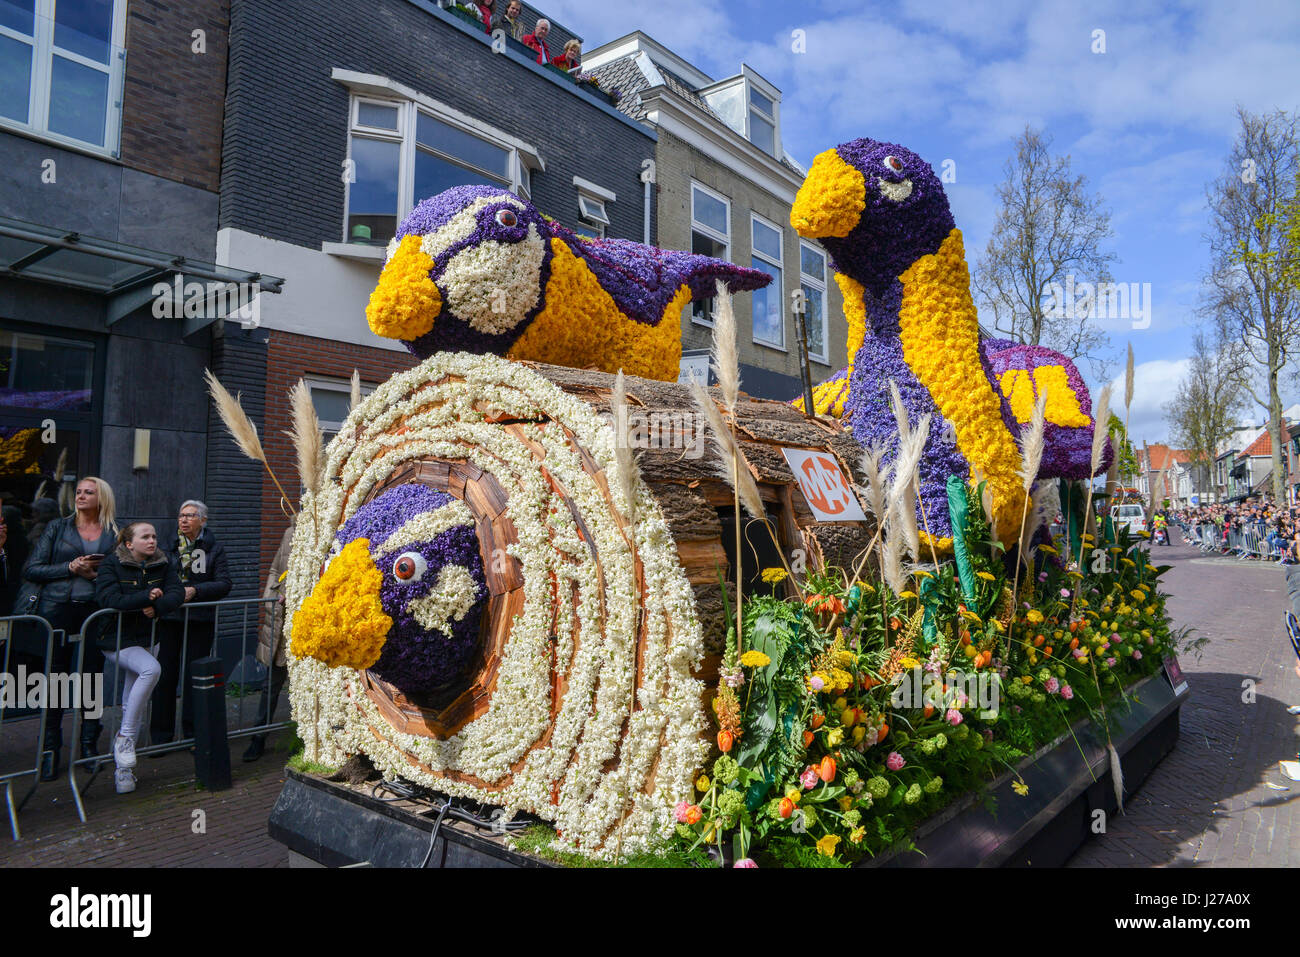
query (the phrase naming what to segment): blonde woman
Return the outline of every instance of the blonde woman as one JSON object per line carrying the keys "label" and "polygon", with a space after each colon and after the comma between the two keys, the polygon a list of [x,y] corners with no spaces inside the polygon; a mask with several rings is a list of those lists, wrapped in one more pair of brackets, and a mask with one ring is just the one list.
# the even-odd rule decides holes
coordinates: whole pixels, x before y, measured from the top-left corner
{"label": "blonde woman", "polygon": [[[30,595],[31,612],[45,618],[53,628],[70,636],[80,634],[85,619],[97,609],[94,584],[101,560],[114,549],[117,530],[114,493],[107,482],[91,475],[76,482],[75,514],[49,522],[23,568],[23,578],[40,589]],[[58,776],[61,756],[63,709],[51,708],[48,715],[41,766],[41,780],[52,780]],[[89,758],[97,754],[101,725],[100,720],[84,718],[80,739],[80,758]],[[75,645],[56,642],[52,671],[67,674],[73,671]],[[102,662],[97,646],[86,642],[82,671],[91,675],[101,670]]]}
{"label": "blonde woman", "polygon": [[563,54],[554,60],[554,65],[571,72],[578,70],[581,64],[581,45],[579,40],[573,38],[566,42]]}

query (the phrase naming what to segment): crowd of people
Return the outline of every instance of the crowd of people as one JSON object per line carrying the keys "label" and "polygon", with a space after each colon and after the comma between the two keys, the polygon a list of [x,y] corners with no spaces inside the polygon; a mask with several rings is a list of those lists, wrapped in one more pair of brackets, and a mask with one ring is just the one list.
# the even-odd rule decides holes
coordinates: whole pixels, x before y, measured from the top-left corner
{"label": "crowd of people", "polygon": [[1265,501],[1234,504],[1213,504],[1175,510],[1171,515],[1195,544],[1201,544],[1206,530],[1223,551],[1230,550],[1231,534],[1244,535],[1253,530],[1280,564],[1300,563],[1300,506],[1281,506]]}
{"label": "crowd of people", "polygon": [[[121,722],[112,746],[117,793],[135,790],[136,745],[151,701],[150,744],[162,744],[174,740],[178,681],[193,661],[211,655],[216,633],[215,607],[207,604],[227,597],[232,587],[225,550],[208,526],[209,512],[203,501],[187,500],[178,509],[176,532],[160,534],[151,523],[136,521],[118,527],[114,491],[105,480],[90,475],[76,482],[73,514],[62,516],[54,499],[39,499],[29,508],[5,503],[0,531],[1,614],[35,615],[45,619],[56,633],[50,674],[95,674],[111,662],[123,679]],[[283,582],[292,525],[281,542],[262,598],[277,599],[260,628],[257,658],[268,670],[258,714],[273,714],[287,674],[281,637]],[[59,776],[63,749],[63,709],[49,708],[39,776],[47,782]],[[44,636],[16,624],[10,666],[44,669]],[[80,760],[99,756],[103,727],[87,702],[77,747]],[[193,697],[185,694],[181,717],[183,738],[194,737]],[[253,737],[243,759],[256,761],[265,749],[265,734]],[[124,612],[117,616],[101,616],[86,623],[101,608]],[[80,663],[76,644],[63,638],[82,634]]]}
{"label": "crowd of people", "polygon": [[466,8],[483,23],[485,32],[491,34],[500,28],[513,39],[519,41],[537,53],[537,62],[543,65],[550,64],[569,71],[578,70],[581,65],[581,44],[576,38],[568,40],[560,56],[553,56],[547,40],[552,26],[546,18],[539,18],[529,33],[522,20],[522,6],[519,0],[509,0],[503,11],[498,10],[497,0],[476,0]]}

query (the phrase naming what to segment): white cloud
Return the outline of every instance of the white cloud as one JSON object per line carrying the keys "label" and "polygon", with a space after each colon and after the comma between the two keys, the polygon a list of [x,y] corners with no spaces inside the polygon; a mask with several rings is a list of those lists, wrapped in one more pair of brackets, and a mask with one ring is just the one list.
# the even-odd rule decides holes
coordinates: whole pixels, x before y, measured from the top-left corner
{"label": "white cloud", "polygon": [[[1164,442],[1169,432],[1163,406],[1170,401],[1190,365],[1189,358],[1173,360],[1161,359],[1136,364],[1134,371],[1134,399],[1128,414],[1130,440],[1139,448],[1145,440],[1149,443]],[[1124,376],[1122,372],[1112,383],[1111,409],[1123,420],[1125,416],[1124,405]]]}

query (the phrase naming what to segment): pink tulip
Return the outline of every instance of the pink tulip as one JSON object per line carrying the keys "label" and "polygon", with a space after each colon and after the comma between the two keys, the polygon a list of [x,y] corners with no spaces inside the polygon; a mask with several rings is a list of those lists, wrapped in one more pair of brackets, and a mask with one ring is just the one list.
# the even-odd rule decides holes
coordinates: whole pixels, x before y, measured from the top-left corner
{"label": "pink tulip", "polygon": [[1057,677],[1050,677],[1046,683],[1045,686],[1046,691],[1050,694],[1056,694],[1059,688],[1059,683]]}
{"label": "pink tulip", "polygon": [[682,823],[686,823],[688,811],[692,805],[688,802],[683,800],[678,802],[674,812],[677,822]]}
{"label": "pink tulip", "polygon": [[736,868],[757,868],[758,866],[756,862],[749,858],[742,858],[733,865]]}
{"label": "pink tulip", "polygon": [[1143,657],[1141,651],[1135,648],[1132,653],[1132,655],[1135,660],[1139,660]]}
{"label": "pink tulip", "polygon": [[1061,695],[1064,700],[1072,700],[1074,694],[1071,687],[1066,683],[1061,689]]}
{"label": "pink tulip", "polygon": [[902,755],[897,752],[891,752],[886,761],[886,767],[890,770],[895,772],[900,770],[905,766],[906,762]]}
{"label": "pink tulip", "polygon": [[817,785],[818,777],[816,770],[810,767],[804,771],[800,777],[800,783],[804,789],[812,789]]}
{"label": "pink tulip", "polygon": [[946,712],[945,719],[950,725],[955,726],[960,725],[963,719],[961,713],[957,709],[951,708]]}

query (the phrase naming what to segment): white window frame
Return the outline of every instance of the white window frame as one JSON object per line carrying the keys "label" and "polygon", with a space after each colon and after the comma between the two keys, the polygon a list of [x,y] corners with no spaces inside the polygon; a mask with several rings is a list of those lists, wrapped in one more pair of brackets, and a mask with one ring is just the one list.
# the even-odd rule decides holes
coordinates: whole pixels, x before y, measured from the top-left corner
{"label": "white window frame", "polygon": [[[351,380],[342,380],[319,376],[309,376],[302,377],[309,391],[309,397],[316,390],[340,393],[349,398],[351,394]],[[342,429],[343,421],[324,420],[320,419],[319,424],[322,432],[330,436],[335,435]],[[363,379],[360,390],[362,399],[373,393],[378,386],[366,384]]]}
{"label": "white window frame", "polygon": [[[0,117],[0,127],[24,132],[39,138],[84,152],[116,158],[120,156],[121,122],[125,64],[125,45],[127,0],[113,0],[113,17],[110,39],[109,63],[104,64],[54,46],[55,0],[35,0],[34,35],[30,37],[0,25],[0,35],[29,46],[32,50],[32,65],[29,83],[28,122],[24,123],[8,117]],[[103,146],[48,130],[54,54],[57,48],[60,57],[108,75]]]}
{"label": "white window frame", "polygon": [[[420,149],[499,183],[505,189],[526,200],[531,197],[531,173],[542,170],[525,161],[525,155],[536,156],[536,150],[502,131],[430,98],[420,96],[419,100],[366,93],[353,93],[349,106],[347,158],[351,160],[354,137],[400,143],[398,178],[397,223],[401,223],[422,198],[414,195],[415,162]],[[418,118],[420,113],[490,143],[508,153],[509,178],[426,146],[416,146]],[[398,107],[398,131],[361,126],[358,119],[360,102]],[[347,232],[352,182],[346,182],[342,230],[342,243],[351,242]]]}
{"label": "white window frame", "polygon": [[[751,80],[746,82],[746,124],[747,138],[755,147],[759,146],[753,139],[753,127],[752,118],[754,114],[772,125],[773,135],[773,153],[769,154],[779,159],[780,147],[779,125],[777,119],[777,98],[770,96],[763,90],[758,90]],[[772,103],[772,110],[769,116],[755,103],[753,95],[756,91]]]}
{"label": "white window frame", "polygon": [[[821,355],[809,353],[809,358],[829,366],[829,340],[828,294],[826,274],[829,267],[827,254],[821,247],[801,239],[800,244],[800,259],[799,274],[800,284],[822,292],[822,343],[824,351]],[[813,252],[821,258],[823,265],[822,278],[818,279],[804,272],[802,268],[802,254],[804,247]]]}
{"label": "white window frame", "polygon": [[[706,236],[724,245],[722,259],[731,261],[731,240],[730,236],[731,214],[731,203],[728,197],[698,182],[691,180],[691,217],[690,228],[691,232],[699,231]],[[727,233],[723,234],[696,219],[695,210],[695,194],[696,188],[710,197],[723,203],[726,213]],[[706,320],[698,317],[692,308],[691,323],[709,328],[713,326],[714,309],[710,309],[710,318]]]}
{"label": "white window frame", "polygon": [[[781,226],[756,213],[751,211],[751,255],[769,264],[779,271],[778,289],[776,291],[780,320],[781,342],[773,342],[759,337],[751,305],[751,339],[756,344],[781,351],[787,351],[785,341],[784,285],[786,274],[783,263],[784,257],[784,232]],[[753,242],[754,226],[755,222],[775,231],[778,236],[778,249],[781,255],[775,260],[770,254],[760,251]],[[772,290],[770,286],[764,288],[769,294]]]}

